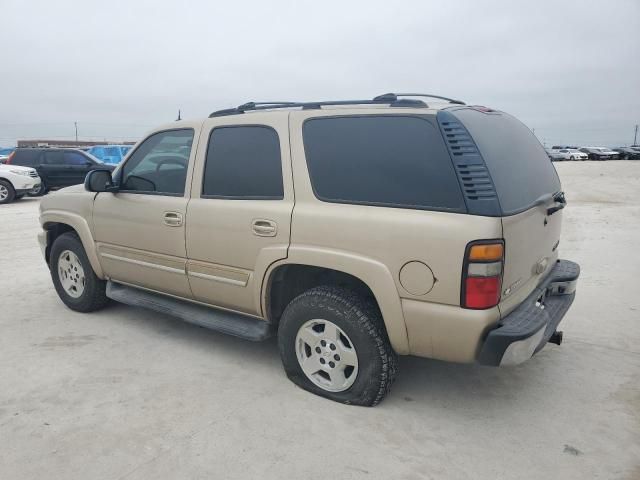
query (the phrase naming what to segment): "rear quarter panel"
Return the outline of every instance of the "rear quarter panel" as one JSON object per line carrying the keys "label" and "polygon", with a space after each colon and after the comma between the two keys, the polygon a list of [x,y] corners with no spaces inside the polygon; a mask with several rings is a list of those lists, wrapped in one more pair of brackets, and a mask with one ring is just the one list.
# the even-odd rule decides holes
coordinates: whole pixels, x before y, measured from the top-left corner
{"label": "rear quarter panel", "polygon": [[[359,278],[371,288],[380,306],[392,344],[399,353],[408,353],[410,349],[401,302],[405,299],[419,302],[445,305],[459,309],[461,274],[465,248],[469,241],[486,238],[500,238],[502,234],[500,219],[455,213],[323,202],[315,197],[308,174],[302,135],[302,123],[309,117],[336,115],[335,110],[326,112],[292,112],[290,119],[292,158],[296,200],[293,213],[289,262],[296,258],[301,262],[312,253],[318,263],[324,254],[326,264],[333,263],[329,258],[332,252],[341,252],[336,269],[350,273],[354,271],[362,272]],[[416,261],[428,266],[433,275],[433,282],[425,293],[415,294],[405,290],[400,280],[400,272],[407,263]],[[431,343],[429,323],[439,321],[435,318],[424,318],[421,333],[425,345]],[[389,113],[389,109],[344,112],[346,114]],[[361,265],[364,261],[384,267],[366,270]],[[388,285],[388,289],[378,295],[372,285]],[[490,322],[497,320],[497,312],[493,312]],[[427,354],[425,347],[419,354]]]}

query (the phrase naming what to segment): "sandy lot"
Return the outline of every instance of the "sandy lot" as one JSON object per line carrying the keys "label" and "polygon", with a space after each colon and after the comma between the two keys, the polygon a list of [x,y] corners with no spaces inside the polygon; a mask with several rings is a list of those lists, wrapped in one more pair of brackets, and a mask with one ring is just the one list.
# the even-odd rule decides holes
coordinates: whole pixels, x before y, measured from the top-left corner
{"label": "sandy lot", "polygon": [[640,479],[640,162],[571,162],[557,164],[568,199],[560,256],[579,262],[583,270],[576,301],[561,326],[566,335],[563,346],[549,345],[529,363],[505,370],[403,357],[399,378],[390,396],[375,409],[344,406],[315,397],[295,387],[284,376],[274,341],[255,344],[218,334],[150,312],[119,305],[91,315],[74,314],[58,300],[36,242],[38,199],[26,199],[0,209],[0,479],[94,479],[263,478],[540,479]]}

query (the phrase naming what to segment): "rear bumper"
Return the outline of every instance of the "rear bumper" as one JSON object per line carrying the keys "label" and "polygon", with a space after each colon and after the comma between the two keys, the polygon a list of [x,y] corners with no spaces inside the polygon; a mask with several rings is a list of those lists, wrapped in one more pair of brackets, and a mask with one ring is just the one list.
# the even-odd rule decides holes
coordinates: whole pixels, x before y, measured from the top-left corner
{"label": "rear bumper", "polygon": [[558,260],[549,274],[527,298],[513,311],[500,321],[497,328],[490,330],[481,347],[478,359],[479,364],[495,366],[514,365],[524,362],[544,347],[555,332],[558,325],[573,302],[580,269],[578,264],[565,260]]}

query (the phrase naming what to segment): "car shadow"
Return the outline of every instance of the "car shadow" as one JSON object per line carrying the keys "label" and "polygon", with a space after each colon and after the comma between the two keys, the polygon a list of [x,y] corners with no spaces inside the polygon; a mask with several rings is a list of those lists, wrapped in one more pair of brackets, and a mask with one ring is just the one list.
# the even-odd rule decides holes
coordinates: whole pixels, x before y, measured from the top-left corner
{"label": "car shadow", "polygon": [[[562,376],[559,372],[548,378],[548,372],[553,369],[558,351],[551,347],[542,351],[533,359],[517,367],[502,368],[488,367],[472,364],[459,364],[403,355],[399,359],[399,373],[390,394],[381,406],[385,408],[418,408],[439,406],[446,409],[457,408],[464,410],[473,405],[473,411],[495,411],[497,407],[504,409],[517,408],[518,403],[535,392],[534,398],[541,389],[541,383],[562,383]],[[128,327],[144,330],[145,335],[159,335],[168,341],[182,344],[211,356],[213,364],[222,356],[247,364],[253,362],[261,367],[260,375],[269,374],[286,382],[281,363],[275,336],[261,342],[253,342],[197,326],[169,316],[144,309],[120,304],[112,304],[106,309],[95,314],[107,317],[104,321],[124,323]]]}

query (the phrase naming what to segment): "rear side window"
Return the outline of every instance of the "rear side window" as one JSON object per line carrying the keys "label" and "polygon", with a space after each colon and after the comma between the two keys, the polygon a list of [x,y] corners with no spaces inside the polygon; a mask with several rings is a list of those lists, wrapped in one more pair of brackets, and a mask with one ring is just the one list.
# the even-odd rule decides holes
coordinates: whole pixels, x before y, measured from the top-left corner
{"label": "rear side window", "polygon": [[275,130],[265,126],[232,126],[215,128],[211,133],[207,150],[202,197],[242,199],[282,199],[284,195],[283,190],[282,169],[279,138]]}
{"label": "rear side window", "polygon": [[464,124],[478,147],[493,180],[503,214],[508,215],[523,211],[531,207],[543,196],[560,191],[560,182],[554,167],[540,142],[526,126],[513,117],[502,112],[486,113],[469,108],[454,111],[453,114]]}
{"label": "rear side window", "polygon": [[41,151],[37,150],[23,149],[16,149],[13,158],[12,156],[11,164],[22,166],[30,166],[28,167],[38,166],[40,162]]}
{"label": "rear side window", "polygon": [[465,207],[460,188],[448,153],[439,130],[424,116],[376,116],[316,118],[306,121],[303,128],[305,152],[313,189],[318,199],[333,202],[424,209],[464,211]]}

